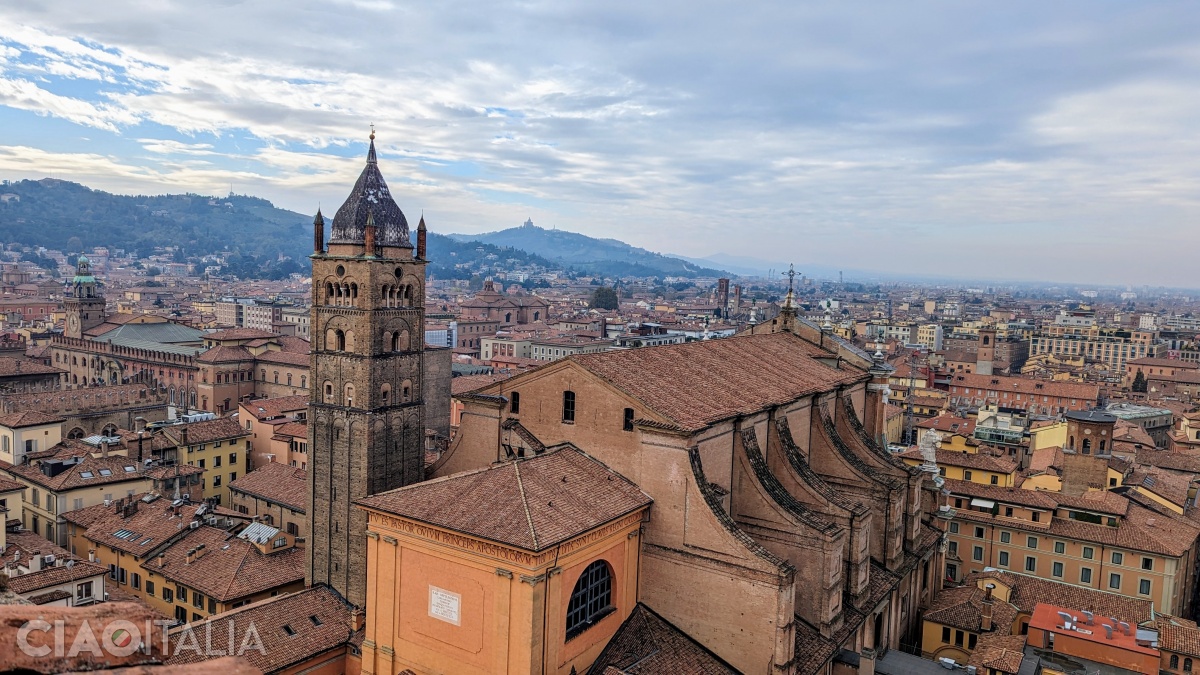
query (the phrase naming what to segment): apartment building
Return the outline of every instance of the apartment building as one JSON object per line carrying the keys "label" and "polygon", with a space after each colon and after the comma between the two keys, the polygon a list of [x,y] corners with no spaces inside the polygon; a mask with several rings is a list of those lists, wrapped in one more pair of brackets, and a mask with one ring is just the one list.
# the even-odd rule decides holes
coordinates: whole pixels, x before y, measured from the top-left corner
{"label": "apartment building", "polygon": [[203,469],[200,486],[201,495],[192,495],[193,500],[210,499],[219,504],[227,501],[227,492],[229,484],[246,473],[251,445],[248,437],[250,433],[233,418],[219,418],[165,428],[163,433],[177,448],[179,463]]}
{"label": "apartment building", "polygon": [[1135,494],[1128,497],[1105,491],[1092,491],[1077,496],[1043,491],[998,488],[972,481],[948,479],[944,482],[956,515],[948,530],[947,578],[956,581],[987,568],[1009,570],[1065,583],[1152,601],[1162,611],[1186,617],[1191,610],[1197,542],[1200,527],[1190,519],[1153,507],[1153,503]]}
{"label": "apartment building", "polygon": [[1116,379],[1125,376],[1127,362],[1137,359],[1159,356],[1160,346],[1154,343],[1156,333],[1152,331],[1117,328],[1105,328],[1094,325],[1045,325],[1032,336],[1030,343],[1030,356],[1045,354],[1081,356],[1090,361],[1104,363]]}

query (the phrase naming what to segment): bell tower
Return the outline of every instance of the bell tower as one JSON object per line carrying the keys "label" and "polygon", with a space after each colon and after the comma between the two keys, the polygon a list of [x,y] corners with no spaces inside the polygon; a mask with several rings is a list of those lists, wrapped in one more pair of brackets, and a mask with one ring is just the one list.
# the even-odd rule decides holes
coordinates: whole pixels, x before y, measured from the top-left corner
{"label": "bell tower", "polygon": [[77,262],[76,274],[71,283],[71,295],[63,300],[66,317],[65,336],[71,338],[82,338],[84,332],[105,322],[106,300],[99,294],[98,283],[91,270],[88,258],[81,256]]}
{"label": "bell tower", "polygon": [[309,560],[306,583],[327,583],[355,606],[366,607],[366,513],[353,505],[360,498],[424,480],[423,365],[425,254],[423,231],[414,250],[405,216],[392,197],[378,167],[373,131],[366,164],[348,198],[335,214],[326,246],[325,221],[319,210],[315,219],[312,261],[311,360],[312,383],[309,408],[310,530],[307,545]]}

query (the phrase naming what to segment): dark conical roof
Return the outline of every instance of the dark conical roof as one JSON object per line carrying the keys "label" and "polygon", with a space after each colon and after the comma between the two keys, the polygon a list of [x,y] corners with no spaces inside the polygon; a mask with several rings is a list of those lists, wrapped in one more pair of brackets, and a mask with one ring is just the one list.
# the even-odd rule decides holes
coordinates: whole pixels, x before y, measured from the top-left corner
{"label": "dark conical roof", "polygon": [[394,200],[378,168],[372,133],[367,162],[350,195],[334,216],[329,244],[364,244],[364,233],[369,214],[373,217],[377,230],[377,245],[412,248],[407,221],[403,213]]}

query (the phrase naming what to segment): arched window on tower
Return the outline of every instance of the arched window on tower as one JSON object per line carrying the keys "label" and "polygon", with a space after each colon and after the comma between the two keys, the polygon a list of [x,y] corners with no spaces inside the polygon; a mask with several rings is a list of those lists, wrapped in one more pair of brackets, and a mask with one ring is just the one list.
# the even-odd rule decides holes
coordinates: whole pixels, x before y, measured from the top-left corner
{"label": "arched window on tower", "polygon": [[325,287],[325,297],[324,304],[328,305],[332,303],[332,299],[334,294],[333,285],[331,282],[326,282]]}
{"label": "arched window on tower", "polygon": [[334,403],[334,392],[333,385],[331,381],[326,380],[324,383],[324,397],[326,403]]}
{"label": "arched window on tower", "polygon": [[566,639],[571,639],[586,630],[615,609],[612,604],[612,572],[606,561],[598,560],[587,566],[574,586],[568,605],[566,619]]}
{"label": "arched window on tower", "polygon": [[353,384],[345,384],[344,399],[343,405],[347,407],[353,407],[355,391]]}
{"label": "arched window on tower", "polygon": [[381,404],[386,406],[391,404],[391,388],[390,383],[384,383],[381,387]]}
{"label": "arched window on tower", "polygon": [[340,329],[336,329],[334,332],[334,348],[338,351],[346,351],[346,333]]}
{"label": "arched window on tower", "polygon": [[412,394],[412,381],[407,379],[402,382],[401,391],[401,403],[407,403],[411,402]]}

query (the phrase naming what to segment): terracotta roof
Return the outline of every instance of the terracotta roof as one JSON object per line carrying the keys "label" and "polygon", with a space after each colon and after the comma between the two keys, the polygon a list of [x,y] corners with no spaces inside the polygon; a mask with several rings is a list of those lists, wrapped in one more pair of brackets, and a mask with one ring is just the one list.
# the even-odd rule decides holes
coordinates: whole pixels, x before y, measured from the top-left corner
{"label": "terracotta roof", "polygon": [[696,431],[722,420],[781,405],[811,393],[832,390],[839,386],[866,379],[866,374],[845,364],[839,369],[821,362],[817,358],[836,359],[835,355],[818,347],[791,333],[745,335],[722,339],[571,356],[564,360],[580,366],[650,407],[685,430]]}
{"label": "terracotta roof", "polygon": [[[923,615],[923,620],[974,632],[981,632],[985,590],[977,585],[970,584],[941,591]],[[992,619],[994,627],[1011,626],[1019,611],[1016,606],[993,595],[992,602]]]}
{"label": "terracotta roof", "polygon": [[1169,619],[1163,618],[1157,622],[1159,645],[1161,650],[1193,657],[1200,657],[1200,630],[1194,624],[1190,625]]}
{"label": "terracotta roof", "polygon": [[265,338],[278,337],[277,333],[250,328],[235,328],[202,334],[201,338],[205,340],[225,341],[228,340],[249,340],[257,338]]}
{"label": "terracotta roof", "polygon": [[60,369],[45,365],[38,361],[21,357],[0,357],[0,377],[32,375],[55,375],[65,372]]}
{"label": "terracotta roof", "polygon": [[204,655],[205,635],[211,635],[211,644],[228,644],[231,629],[235,639],[246,634],[252,624],[264,648],[246,650],[240,657],[264,673],[277,673],[334,649],[343,648],[354,638],[351,629],[351,607],[332,590],[322,585],[275,597],[209,617],[206,621],[174,629],[169,632],[171,648],[168,666],[202,662],[214,657]]}
{"label": "terracotta roof", "polygon": [[198,475],[204,473],[204,469],[197,466],[176,464],[170,465],[157,466],[146,470],[145,474],[155,480],[168,480],[180,476]]}
{"label": "terracotta roof", "polygon": [[307,438],[307,425],[306,421],[290,421],[274,426],[272,438],[285,440],[289,438]]}
{"label": "terracotta roof", "polygon": [[146,479],[146,475],[138,469],[137,460],[122,456],[94,457],[84,456],[81,461],[53,477],[48,476],[37,466],[26,464],[18,466],[9,465],[0,467],[15,478],[19,478],[49,490],[57,492],[78,488],[142,480]]}
{"label": "terracotta roof", "polygon": [[0,475],[0,493],[4,493],[26,489],[26,485],[17,481],[10,480]]}
{"label": "terracotta roof", "polygon": [[936,417],[930,418],[918,423],[918,428],[936,430],[940,432],[950,433],[968,437],[972,436],[976,427],[976,418],[964,418],[951,414],[943,414]]}
{"label": "terracotta roof", "polygon": [[1200,368],[1200,365],[1176,359],[1170,359],[1154,357],[1141,357],[1141,358],[1130,360],[1126,362],[1126,366],[1134,366],[1136,371],[1136,366],[1145,366],[1168,367],[1178,369],[1192,370]]}
{"label": "terracotta roof", "polygon": [[278,462],[270,462],[238,478],[229,484],[229,490],[245,493],[254,497],[278,504],[301,513],[305,513],[308,497],[308,475],[306,470],[289,466]]}
{"label": "terracotta roof", "polygon": [[[247,436],[251,433],[240,425],[237,419],[230,417],[225,417],[179,425],[164,427],[163,434],[165,435],[178,445],[191,445]],[[185,444],[182,439],[186,429],[187,439]]]}
{"label": "terracotta roof", "polygon": [[276,340],[280,345],[283,352],[302,354],[310,354],[311,344],[309,340],[296,336],[282,335]]}
{"label": "terracotta roof", "polygon": [[[1018,465],[1016,461],[1010,458],[994,456],[983,452],[975,453],[970,453],[942,450],[936,450],[936,462],[940,465],[955,466],[984,471],[989,471],[1006,474],[1014,472]],[[903,459],[923,460],[920,449],[911,449],[897,455]]]}
{"label": "terracotta roof", "polygon": [[253,357],[258,363],[269,363],[292,366],[306,367],[310,366],[310,357],[306,352],[305,354],[284,351],[270,350],[259,354]]}
{"label": "terracotta roof", "polygon": [[12,569],[27,564],[29,557],[35,553],[43,556],[52,554],[61,559],[65,560],[78,559],[78,556],[73,555],[67,550],[51,542],[40,535],[27,530],[7,532],[6,547],[0,558],[0,566]]}
{"label": "terracotta roof", "polygon": [[255,357],[245,348],[241,346],[217,346],[209,349],[197,357],[196,361],[202,363],[214,363],[233,362],[253,360]]}
{"label": "terracotta roof", "polygon": [[969,658],[967,665],[999,671],[1006,673],[1015,674],[1019,672],[1024,656],[1024,650],[1026,642],[1026,635],[1005,635],[997,633],[990,633],[981,636],[977,642],[976,648]]}
{"label": "terracotta roof", "polygon": [[363,507],[423,522],[531,551],[540,551],[566,541],[650,504],[652,500],[634,484],[587,454],[573,448],[565,448],[533,457],[444,477],[360,499],[356,503]]}
{"label": "terracotta roof", "polygon": [[[293,547],[276,553],[264,554],[251,542],[235,537],[225,530],[201,525],[173,543],[161,552],[163,565],[159,567],[158,558],[145,561],[141,566],[172,581],[186,585],[222,602],[230,601],[304,580],[305,574],[305,549]],[[204,553],[190,563],[186,562],[187,552],[204,544]]]}
{"label": "terracotta roof", "polygon": [[264,420],[288,416],[288,413],[293,413],[297,411],[306,411],[310,397],[306,395],[296,395],[264,399],[258,399],[242,402],[239,406],[245,409],[258,420]]}
{"label": "terracotta roof", "polygon": [[[1054,396],[1062,398],[1075,399],[1081,402],[1096,401],[1099,397],[1099,385],[1060,381],[1034,380],[1008,376],[969,374],[955,374],[949,386],[967,387],[988,391],[1017,393],[1042,396]],[[952,393],[951,395],[970,396],[974,394]]]}
{"label": "terracotta roof", "polygon": [[638,603],[591,666],[588,675],[660,675],[681,674],[710,675],[735,674],[739,672],[692,638],[642,603]]}
{"label": "terracotta roof", "polygon": [[8,585],[11,591],[21,594],[31,593],[52,586],[85,579],[99,575],[108,574],[107,568],[101,565],[82,561],[75,561],[69,568],[65,564],[49,568],[45,568],[40,571],[9,578]]}
{"label": "terracotta roof", "polygon": [[6,427],[12,429],[18,428],[51,424],[62,423],[65,419],[60,416],[37,411],[24,411],[4,415],[0,415],[0,426]]}
{"label": "terracotta roof", "polygon": [[459,376],[451,379],[451,394],[452,396],[474,391],[499,381],[505,380],[511,377],[513,373],[494,373],[490,374],[470,375]]}
{"label": "terracotta roof", "polygon": [[172,538],[180,535],[182,530],[188,527],[198,508],[199,504],[187,504],[180,506],[180,515],[174,516],[171,499],[157,498],[148,503],[141,501],[145,494],[140,494],[123,503],[136,505],[136,510],[127,517],[123,517],[117,509],[118,500],[110,506],[99,504],[70,512],[66,518],[69,522],[86,527],[86,538],[91,542],[144,558],[150,552]]}

